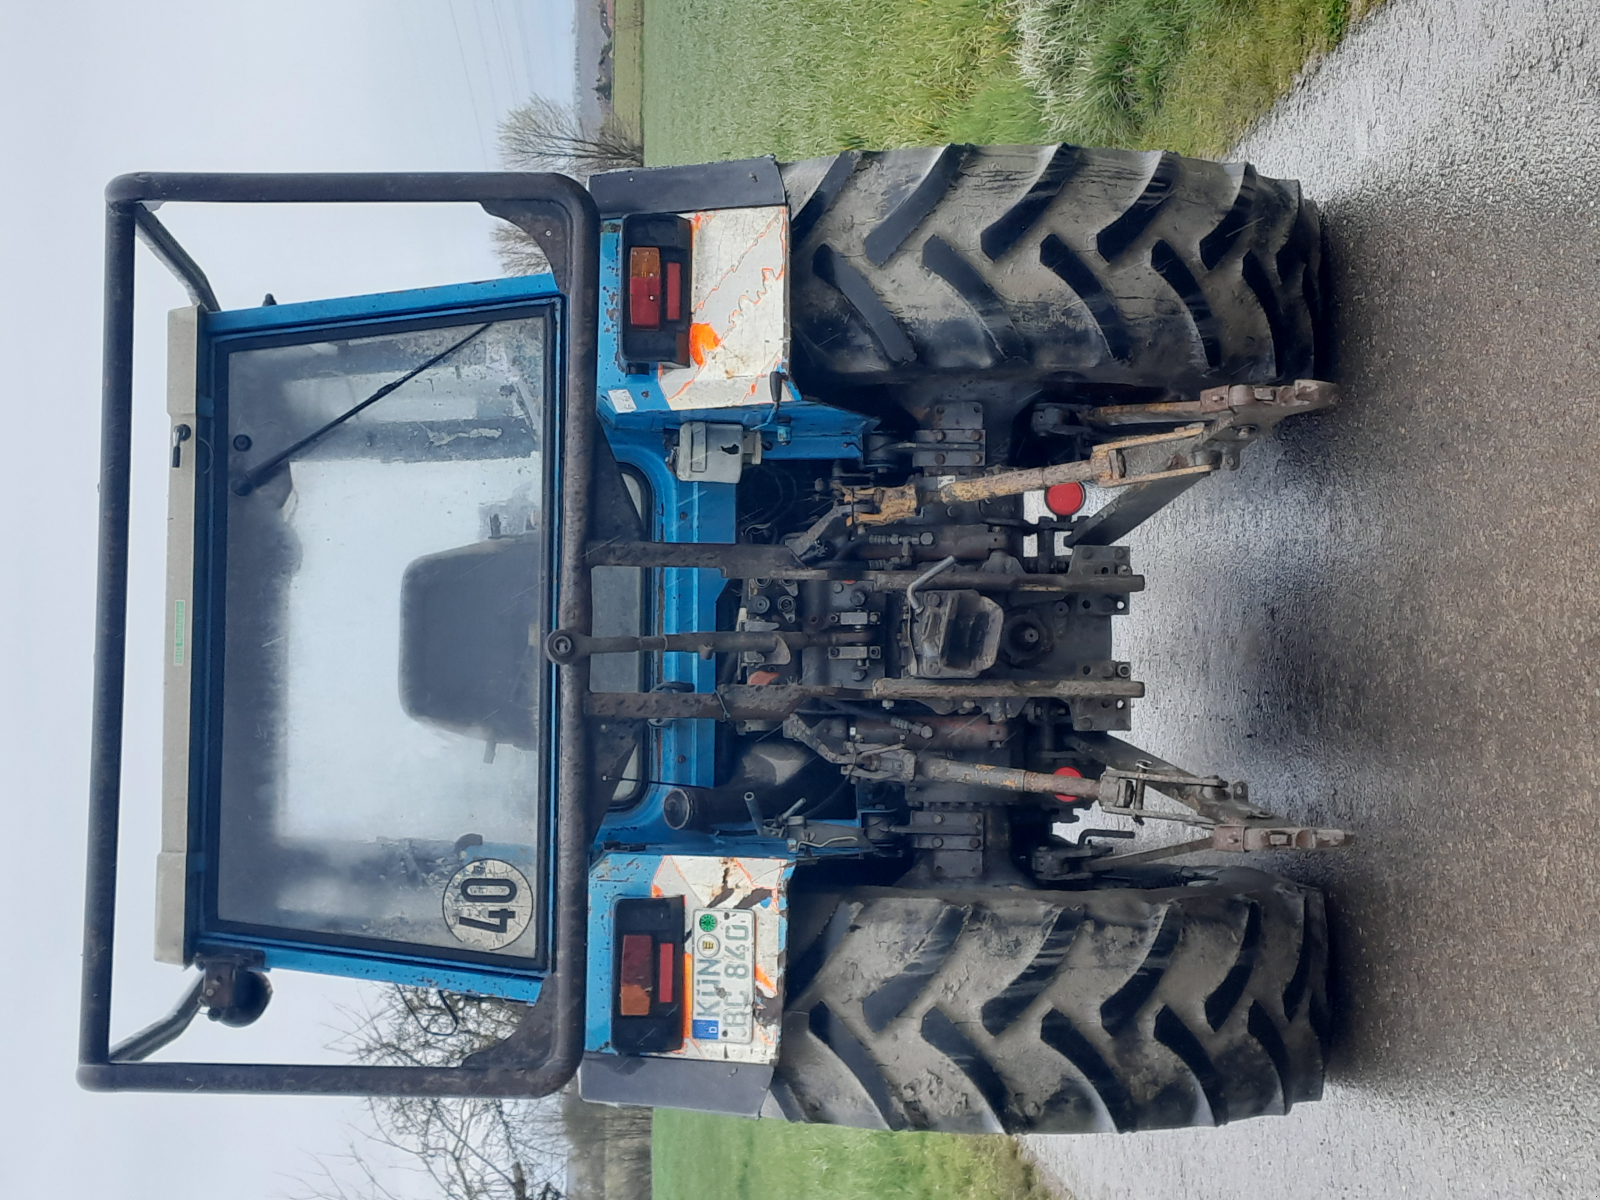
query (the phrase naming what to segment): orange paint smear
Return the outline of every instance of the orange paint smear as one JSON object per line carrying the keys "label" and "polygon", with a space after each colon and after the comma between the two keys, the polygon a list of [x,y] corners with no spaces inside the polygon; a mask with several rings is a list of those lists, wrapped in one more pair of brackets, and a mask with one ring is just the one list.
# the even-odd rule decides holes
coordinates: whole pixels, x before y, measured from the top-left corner
{"label": "orange paint smear", "polygon": [[777,995],[777,989],[768,975],[758,964],[754,969],[754,976],[758,985],[771,995]]}
{"label": "orange paint smear", "polygon": [[691,324],[689,335],[689,345],[691,357],[697,366],[704,366],[707,354],[716,349],[721,343],[721,339],[710,324],[697,322]]}

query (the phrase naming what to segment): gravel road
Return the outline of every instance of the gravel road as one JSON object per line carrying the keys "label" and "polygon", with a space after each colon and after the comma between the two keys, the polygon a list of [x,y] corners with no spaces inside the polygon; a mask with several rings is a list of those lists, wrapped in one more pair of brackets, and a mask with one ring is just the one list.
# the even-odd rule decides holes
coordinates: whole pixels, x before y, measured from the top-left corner
{"label": "gravel road", "polygon": [[1288,423],[1236,473],[1209,481],[1134,536],[1134,563],[1151,581],[1121,633],[1121,648],[1150,687],[1132,739],[1188,767],[1251,780],[1256,795],[1291,816],[1359,831],[1357,848],[1280,865],[1327,888],[1335,940],[1339,1026],[1324,1101],[1221,1130],[1028,1140],[1031,1153],[1082,1200],[1600,1197],[1600,555],[1600,8],[1591,0],[1391,0],[1268,117],[1239,150],[1265,173],[1299,178],[1331,222],[1343,410]]}

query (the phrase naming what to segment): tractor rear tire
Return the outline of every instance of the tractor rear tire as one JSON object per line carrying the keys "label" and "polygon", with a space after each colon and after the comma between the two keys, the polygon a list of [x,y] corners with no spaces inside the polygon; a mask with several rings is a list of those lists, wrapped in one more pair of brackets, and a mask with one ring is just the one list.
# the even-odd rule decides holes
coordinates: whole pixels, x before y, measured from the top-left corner
{"label": "tractor rear tire", "polygon": [[1259,176],[1250,165],[1214,163],[1163,153],[1048,146],[950,146],[869,153],[857,151],[782,166],[791,215],[792,313],[797,381],[810,390],[909,383],[932,376],[1157,387],[1188,391],[1221,383],[1286,381],[1315,374],[1324,324],[1323,246],[1320,216],[1295,183]]}
{"label": "tractor rear tire", "polygon": [[870,888],[792,897],[788,997],[772,1093],[790,1120],[882,1128],[984,1133],[1056,1133],[1126,1131],[1205,1125],[1288,1111],[1295,1102],[1320,1098],[1328,1017],[1326,926],[1321,892],[1251,868],[1189,872],[1186,886],[1019,893],[989,889],[922,891]]}

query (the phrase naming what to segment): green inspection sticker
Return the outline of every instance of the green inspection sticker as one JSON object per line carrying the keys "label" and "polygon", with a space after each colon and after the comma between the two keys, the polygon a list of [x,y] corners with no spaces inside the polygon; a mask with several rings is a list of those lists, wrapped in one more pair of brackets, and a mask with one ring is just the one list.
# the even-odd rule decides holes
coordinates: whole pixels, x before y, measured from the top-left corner
{"label": "green inspection sticker", "polygon": [[701,915],[699,919],[699,926],[702,931],[706,932],[710,932],[714,931],[717,925],[717,919],[714,914],[707,912]]}

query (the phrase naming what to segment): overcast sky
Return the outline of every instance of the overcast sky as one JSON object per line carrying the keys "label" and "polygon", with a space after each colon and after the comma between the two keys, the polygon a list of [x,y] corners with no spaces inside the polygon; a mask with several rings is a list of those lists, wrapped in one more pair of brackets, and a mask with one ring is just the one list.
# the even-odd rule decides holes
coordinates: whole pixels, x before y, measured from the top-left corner
{"label": "overcast sky", "polygon": [[[572,0],[148,0],[144,3],[0,0],[0,356],[7,452],[0,462],[0,816],[10,909],[0,934],[0,1197],[273,1198],[300,1193],[318,1155],[338,1155],[362,1113],[359,1102],[329,1099],[91,1095],[75,1087],[75,1059],[93,604],[104,183],[130,170],[492,170],[495,121],[534,90],[566,100],[573,94]],[[140,249],[133,527],[134,537],[123,824],[127,898],[120,919],[114,1039],[160,1016],[178,996],[181,973],[150,961],[152,864],[157,841],[161,552],[164,514],[163,313],[186,297]],[[489,219],[473,212],[200,212],[169,205],[161,214],[207,271],[225,308],[257,304],[267,290],[283,301],[486,278],[498,273],[488,245]],[[182,1057],[325,1057],[336,1005],[360,1000],[356,986],[280,973],[273,1008],[250,1030],[227,1030],[202,1021],[178,1044]]]}

